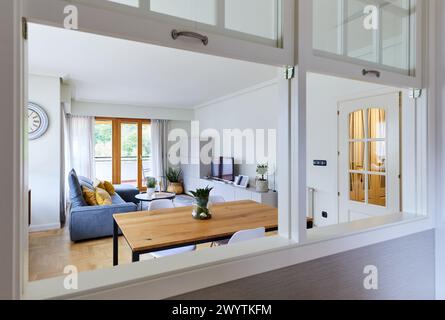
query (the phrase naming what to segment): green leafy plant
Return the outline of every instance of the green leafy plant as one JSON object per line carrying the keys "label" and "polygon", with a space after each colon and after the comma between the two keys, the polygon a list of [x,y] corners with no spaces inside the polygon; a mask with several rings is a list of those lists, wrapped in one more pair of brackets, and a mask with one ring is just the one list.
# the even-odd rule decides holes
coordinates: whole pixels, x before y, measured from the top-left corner
{"label": "green leafy plant", "polygon": [[265,181],[267,180],[266,177],[268,173],[268,164],[258,164],[257,167],[256,171],[259,176],[259,180],[261,181]]}
{"label": "green leafy plant", "polygon": [[208,186],[205,188],[199,188],[194,191],[190,191],[190,194],[192,194],[196,202],[194,210],[194,217],[197,219],[206,220],[211,218],[211,215],[209,210],[207,206],[208,204],[210,193],[213,189]]}
{"label": "green leafy plant", "polygon": [[182,170],[179,168],[176,169],[171,167],[167,169],[165,173],[165,176],[170,183],[182,183]]}
{"label": "green leafy plant", "polygon": [[156,188],[157,182],[156,178],[152,177],[147,177],[146,180],[146,184],[147,188],[151,189]]}

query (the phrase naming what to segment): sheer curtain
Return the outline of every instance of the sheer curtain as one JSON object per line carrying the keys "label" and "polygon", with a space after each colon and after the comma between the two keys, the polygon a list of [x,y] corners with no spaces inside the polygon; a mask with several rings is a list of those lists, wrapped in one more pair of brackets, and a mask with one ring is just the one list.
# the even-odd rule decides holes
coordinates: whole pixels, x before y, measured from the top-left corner
{"label": "sheer curtain", "polygon": [[161,186],[161,190],[165,191],[167,184],[165,176],[165,171],[168,167],[168,120],[151,120],[151,128],[152,150],[152,163],[153,175],[159,182]]}
{"label": "sheer curtain", "polygon": [[68,124],[67,132],[69,135],[69,160],[70,170],[72,168],[76,170],[77,175],[86,177],[94,180],[95,178],[94,144],[94,117],[68,115],[67,125]]}

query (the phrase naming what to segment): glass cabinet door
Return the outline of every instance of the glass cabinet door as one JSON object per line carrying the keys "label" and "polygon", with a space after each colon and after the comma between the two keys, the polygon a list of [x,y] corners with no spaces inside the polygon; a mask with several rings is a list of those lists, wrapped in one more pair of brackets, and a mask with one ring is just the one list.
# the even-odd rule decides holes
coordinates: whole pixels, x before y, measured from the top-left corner
{"label": "glass cabinet door", "polygon": [[416,0],[388,0],[384,1],[372,0],[313,0],[313,47],[316,53],[342,56],[344,58],[357,60],[388,67],[392,70],[405,74],[414,75],[415,71],[416,9]]}

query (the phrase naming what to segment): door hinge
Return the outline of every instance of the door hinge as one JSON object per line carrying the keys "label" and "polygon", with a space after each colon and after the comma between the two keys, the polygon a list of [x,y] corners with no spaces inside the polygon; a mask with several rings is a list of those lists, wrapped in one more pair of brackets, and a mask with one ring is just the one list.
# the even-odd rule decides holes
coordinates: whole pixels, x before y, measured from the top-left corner
{"label": "door hinge", "polygon": [[338,117],[340,115],[340,111],[338,109],[337,113]]}
{"label": "door hinge", "polygon": [[341,194],[339,193],[341,192],[338,192],[338,196],[339,198]]}
{"label": "door hinge", "polygon": [[421,97],[422,93],[422,89],[411,88],[410,90],[409,88],[409,97],[412,99],[417,99]]}
{"label": "door hinge", "polygon": [[28,40],[28,23],[26,18],[24,17],[22,17],[22,36],[24,40]]}
{"label": "door hinge", "polygon": [[287,67],[285,70],[285,78],[286,80],[290,80],[294,78],[295,76],[295,67]]}

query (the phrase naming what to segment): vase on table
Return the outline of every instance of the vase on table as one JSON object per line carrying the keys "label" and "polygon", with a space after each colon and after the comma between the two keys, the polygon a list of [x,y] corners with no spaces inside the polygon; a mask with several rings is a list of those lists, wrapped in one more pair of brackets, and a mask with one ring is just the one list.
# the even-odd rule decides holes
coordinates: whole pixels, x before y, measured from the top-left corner
{"label": "vase on table", "polygon": [[192,215],[194,219],[201,220],[208,220],[212,218],[212,213],[210,212],[209,205],[209,197],[210,193],[213,188],[206,187],[205,189],[198,189],[195,191],[190,191],[190,192],[193,196],[195,200],[195,202],[193,206],[193,210]]}

